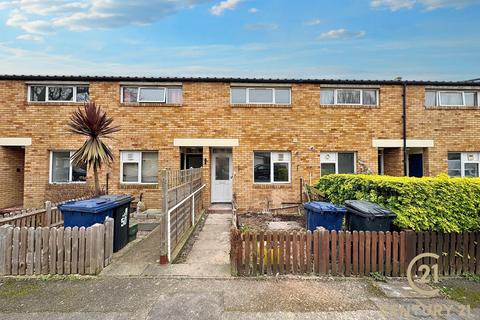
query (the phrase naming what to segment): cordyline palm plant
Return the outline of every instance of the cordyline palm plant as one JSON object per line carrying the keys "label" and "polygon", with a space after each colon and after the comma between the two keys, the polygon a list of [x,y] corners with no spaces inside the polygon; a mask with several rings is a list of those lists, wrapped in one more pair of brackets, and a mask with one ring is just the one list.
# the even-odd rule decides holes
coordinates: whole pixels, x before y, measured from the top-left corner
{"label": "cordyline palm plant", "polygon": [[72,114],[68,126],[68,130],[73,133],[82,135],[88,137],[82,146],[72,155],[71,159],[74,165],[85,165],[89,168],[93,168],[95,184],[95,194],[100,196],[100,186],[99,182],[98,171],[104,163],[107,164],[113,161],[113,154],[111,150],[101,139],[111,138],[110,135],[120,130],[118,126],[112,126],[113,118],[109,117],[93,102],[89,102],[84,105],[83,110],[80,108]]}

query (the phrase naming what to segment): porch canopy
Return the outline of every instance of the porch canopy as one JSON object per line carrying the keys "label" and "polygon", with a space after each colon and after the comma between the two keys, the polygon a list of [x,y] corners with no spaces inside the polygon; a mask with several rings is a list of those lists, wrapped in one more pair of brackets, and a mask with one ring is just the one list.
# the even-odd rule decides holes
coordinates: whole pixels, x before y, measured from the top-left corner
{"label": "porch canopy", "polygon": [[[403,140],[401,139],[372,139],[372,146],[378,148],[399,148],[403,147]],[[434,140],[424,139],[407,139],[406,142],[406,147],[409,148],[429,148],[434,147]]]}
{"label": "porch canopy", "polygon": [[0,146],[9,147],[24,147],[29,146],[33,143],[31,138],[23,137],[0,137]]}
{"label": "porch canopy", "polygon": [[240,145],[238,139],[230,139],[204,138],[200,138],[196,139],[196,138],[191,139],[187,138],[188,139],[174,139],[174,146],[185,147],[236,147]]}

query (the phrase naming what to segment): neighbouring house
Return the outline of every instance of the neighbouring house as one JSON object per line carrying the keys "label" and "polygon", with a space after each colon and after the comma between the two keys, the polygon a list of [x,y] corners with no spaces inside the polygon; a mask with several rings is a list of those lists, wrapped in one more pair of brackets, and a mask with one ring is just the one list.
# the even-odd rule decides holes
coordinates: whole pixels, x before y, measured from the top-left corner
{"label": "neighbouring house", "polygon": [[160,172],[164,168],[179,169],[203,166],[208,202],[231,202],[234,195],[240,209],[261,209],[300,201],[300,177],[309,183],[328,173],[370,172],[379,174],[420,176],[447,173],[452,176],[479,176],[480,152],[480,82],[464,82],[336,80],[202,78],[153,78],[74,76],[5,76],[0,76],[0,207],[17,206],[38,207],[56,190],[84,187],[92,181],[91,173],[70,164],[70,153],[82,145],[82,138],[67,132],[67,122],[72,112],[87,100],[94,101],[122,127],[109,142],[115,155],[115,161],[111,167],[101,169],[101,182],[105,187],[108,177],[109,193],[143,193],[143,199],[148,209],[161,207]]}

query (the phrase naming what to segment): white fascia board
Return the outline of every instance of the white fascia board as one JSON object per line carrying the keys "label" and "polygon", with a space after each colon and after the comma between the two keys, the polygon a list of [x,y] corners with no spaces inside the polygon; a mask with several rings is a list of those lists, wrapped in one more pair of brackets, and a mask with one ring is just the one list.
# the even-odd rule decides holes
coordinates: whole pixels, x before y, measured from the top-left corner
{"label": "white fascia board", "polygon": [[[378,148],[399,148],[403,147],[403,140],[401,139],[372,139],[372,146]],[[429,148],[434,147],[434,140],[424,139],[407,139],[406,144],[408,149],[409,148]]]}
{"label": "white fascia board", "polygon": [[185,147],[236,147],[240,145],[238,139],[204,139],[202,138],[198,139],[192,138],[194,139],[174,139],[174,146]]}

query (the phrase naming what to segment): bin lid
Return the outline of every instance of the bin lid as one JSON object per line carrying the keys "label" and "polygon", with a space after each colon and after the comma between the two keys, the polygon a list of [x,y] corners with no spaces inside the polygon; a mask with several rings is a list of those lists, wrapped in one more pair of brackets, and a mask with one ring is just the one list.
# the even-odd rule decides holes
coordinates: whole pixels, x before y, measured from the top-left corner
{"label": "bin lid", "polygon": [[90,199],[74,201],[70,201],[63,204],[59,205],[60,211],[72,211],[92,213],[97,213],[112,209],[112,208],[117,207],[132,201],[134,199],[130,196],[126,195],[106,195]]}
{"label": "bin lid", "polygon": [[349,211],[362,216],[367,217],[397,217],[392,211],[380,206],[375,203],[363,200],[348,200],[344,202],[346,206]]}
{"label": "bin lid", "polygon": [[325,202],[320,202],[316,201],[314,202],[310,202],[304,203],[304,205],[305,209],[318,213],[329,213],[327,212],[334,213],[345,213],[346,209],[343,207],[338,206],[334,204]]}

